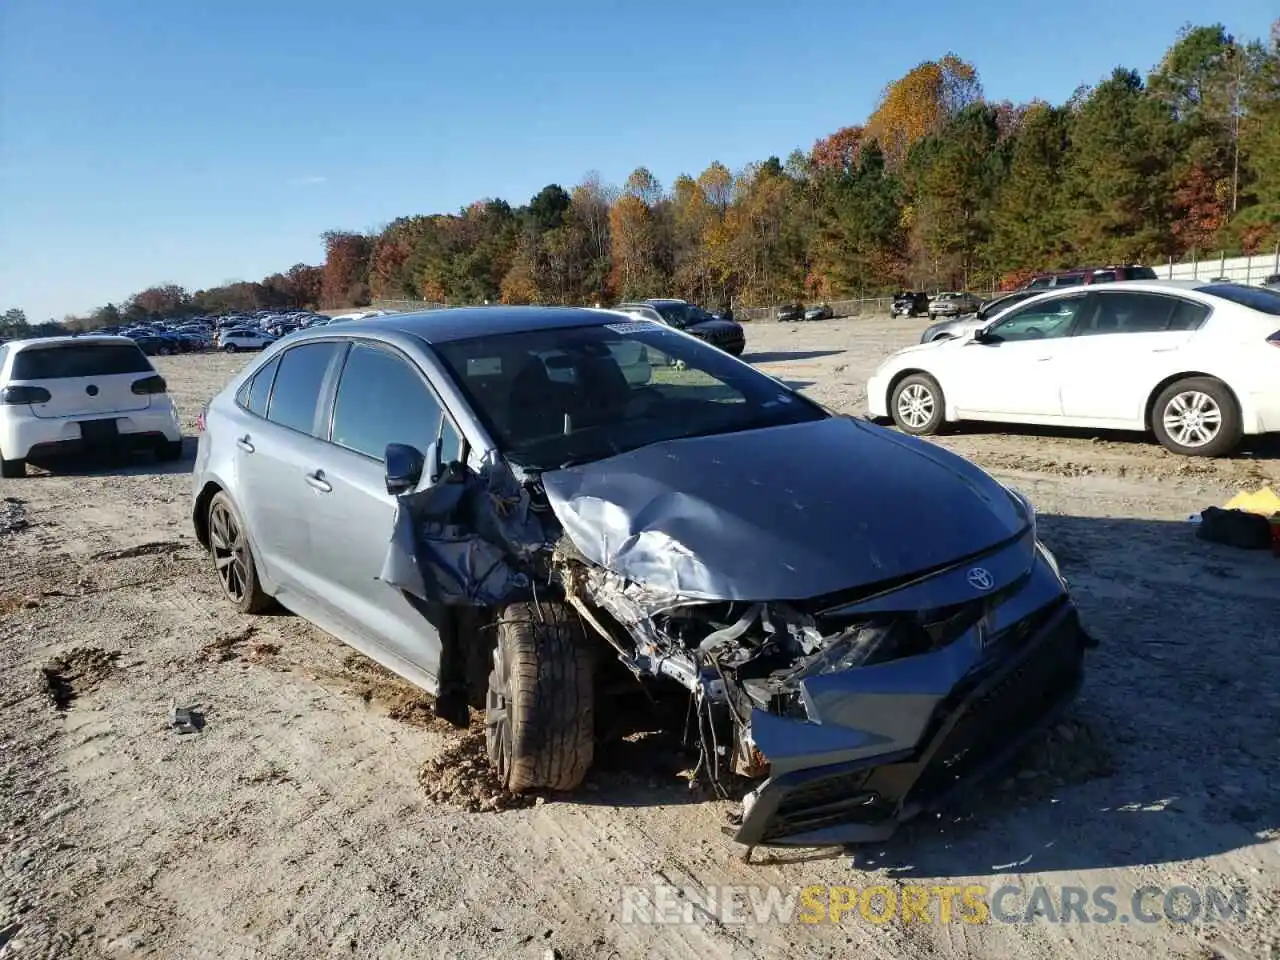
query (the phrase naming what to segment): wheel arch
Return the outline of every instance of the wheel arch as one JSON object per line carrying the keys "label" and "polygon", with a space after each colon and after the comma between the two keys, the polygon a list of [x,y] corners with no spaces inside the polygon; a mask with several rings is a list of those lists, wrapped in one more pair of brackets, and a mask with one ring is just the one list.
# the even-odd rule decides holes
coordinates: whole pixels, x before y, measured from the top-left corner
{"label": "wheel arch", "polygon": [[215,495],[221,492],[225,492],[223,486],[217,482],[210,480],[202,487],[194,502],[192,513],[192,520],[195,534],[198,541],[207,551],[210,547],[209,536],[208,515],[210,503]]}
{"label": "wheel arch", "polygon": [[1143,416],[1143,421],[1146,430],[1150,431],[1154,429],[1154,422],[1155,404],[1161,393],[1171,385],[1181,380],[1196,378],[1208,379],[1220,384],[1227,391],[1236,407],[1236,413],[1243,417],[1244,411],[1236,391],[1223,379],[1211,373],[1199,371],[1184,371],[1166,377],[1156,384],[1149,393],[1145,405]]}

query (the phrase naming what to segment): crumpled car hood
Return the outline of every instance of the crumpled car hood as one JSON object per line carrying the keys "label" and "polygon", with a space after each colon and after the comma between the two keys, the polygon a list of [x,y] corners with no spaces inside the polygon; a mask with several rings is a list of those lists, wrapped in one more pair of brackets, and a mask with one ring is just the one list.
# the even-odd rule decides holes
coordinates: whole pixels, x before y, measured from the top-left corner
{"label": "crumpled car hood", "polygon": [[934,445],[847,418],[835,417],[809,423],[659,443],[588,464],[542,474],[548,501],[573,545],[590,561],[649,588],[692,599],[768,601],[808,599],[924,571],[992,547],[1024,529],[1028,521],[1004,488],[972,464]]}

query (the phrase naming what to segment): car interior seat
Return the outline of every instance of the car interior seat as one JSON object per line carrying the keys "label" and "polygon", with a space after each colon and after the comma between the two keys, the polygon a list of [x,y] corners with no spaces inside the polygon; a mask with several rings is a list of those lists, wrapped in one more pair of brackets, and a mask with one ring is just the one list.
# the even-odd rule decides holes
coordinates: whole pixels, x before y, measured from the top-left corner
{"label": "car interior seat", "polygon": [[564,386],[553,381],[542,358],[529,354],[513,379],[507,401],[506,427],[512,436],[524,439],[550,436],[563,431],[565,414],[569,412]]}

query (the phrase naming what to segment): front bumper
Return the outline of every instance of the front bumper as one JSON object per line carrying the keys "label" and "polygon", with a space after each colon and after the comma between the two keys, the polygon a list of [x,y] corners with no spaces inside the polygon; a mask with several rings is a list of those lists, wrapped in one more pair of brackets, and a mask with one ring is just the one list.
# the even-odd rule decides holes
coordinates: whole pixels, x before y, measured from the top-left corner
{"label": "front bumper", "polygon": [[847,728],[823,724],[795,724],[791,743],[802,737],[813,763],[769,778],[747,798],[734,840],[747,845],[803,846],[884,841],[899,825],[921,813],[946,805],[956,795],[1003,767],[1062,713],[1075,697],[1082,682],[1084,650],[1093,644],[1082,628],[1074,605],[1064,592],[1059,599],[1016,621],[1006,633],[1004,655],[977,667],[947,691],[927,683],[878,692],[880,714],[897,710],[904,728],[911,726],[910,714],[937,700],[914,747],[902,749],[889,738],[881,738],[888,749],[836,763],[823,763],[823,756],[865,750],[877,739]]}
{"label": "front bumper", "polygon": [[874,375],[868,379],[866,390],[866,399],[869,417],[873,419],[889,417],[888,404],[888,378]]}

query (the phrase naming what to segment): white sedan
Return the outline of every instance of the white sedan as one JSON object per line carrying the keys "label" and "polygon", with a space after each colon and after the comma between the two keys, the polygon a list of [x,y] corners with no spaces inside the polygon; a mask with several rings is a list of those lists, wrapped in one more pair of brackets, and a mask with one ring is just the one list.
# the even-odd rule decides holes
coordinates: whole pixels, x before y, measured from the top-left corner
{"label": "white sedan", "polygon": [[872,418],[891,417],[900,429],[915,436],[936,433],[946,422],[973,420],[1152,432],[1167,449],[1184,455],[1221,456],[1236,448],[1243,435],[1280,431],[1280,293],[1239,284],[1189,281],[1128,281],[1069,288],[1027,299],[1002,312],[967,336],[908,347],[888,357],[867,382],[868,404]]}

